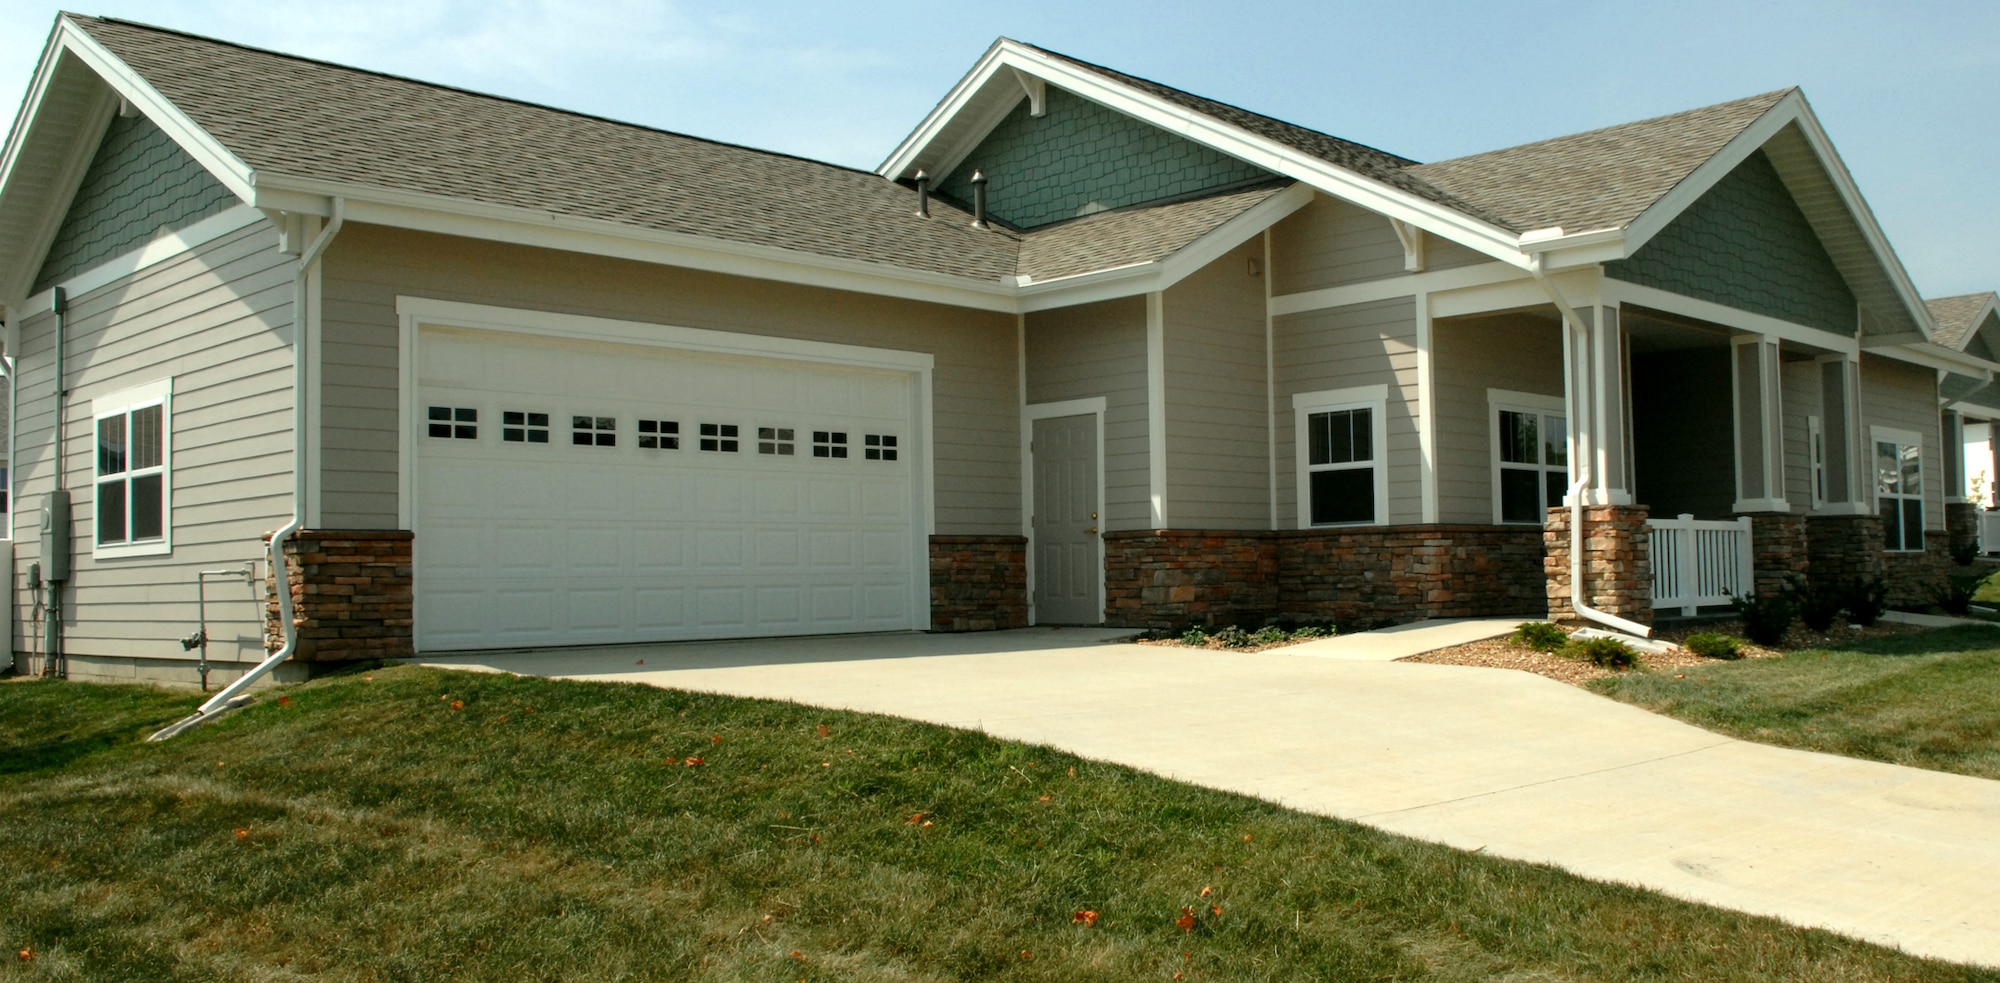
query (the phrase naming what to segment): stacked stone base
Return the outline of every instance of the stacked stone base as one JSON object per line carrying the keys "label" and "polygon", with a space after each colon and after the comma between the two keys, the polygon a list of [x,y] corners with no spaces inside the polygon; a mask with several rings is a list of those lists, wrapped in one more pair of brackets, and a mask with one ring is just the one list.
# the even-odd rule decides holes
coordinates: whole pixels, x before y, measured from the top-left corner
{"label": "stacked stone base", "polygon": [[[1591,608],[1628,620],[1650,625],[1653,613],[1652,596],[1653,579],[1650,552],[1649,510],[1643,506],[1585,506],[1584,575],[1588,585],[1585,596]],[[1572,604],[1572,580],[1570,510],[1566,508],[1550,509],[1543,534],[1546,547],[1545,586],[1549,618],[1560,623],[1581,621]]]}
{"label": "stacked stone base", "polygon": [[1019,536],[931,536],[930,545],[931,624],[933,631],[980,631],[1025,627],[1028,622],[1026,537]]}
{"label": "stacked stone base", "polygon": [[[412,535],[409,531],[303,530],[287,541],[284,547],[299,645],[291,658],[301,662],[331,663],[413,656],[413,600]],[[284,640],[276,584],[267,593],[265,642],[268,652],[281,648]]]}

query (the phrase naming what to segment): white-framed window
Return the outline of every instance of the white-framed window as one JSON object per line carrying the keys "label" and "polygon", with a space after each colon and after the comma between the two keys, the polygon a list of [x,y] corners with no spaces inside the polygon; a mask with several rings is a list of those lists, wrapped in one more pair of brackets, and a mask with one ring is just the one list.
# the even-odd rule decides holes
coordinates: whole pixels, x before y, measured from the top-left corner
{"label": "white-framed window", "polygon": [[1494,517],[1497,523],[1544,525],[1548,509],[1562,504],[1569,484],[1567,423],[1562,398],[1494,389],[1489,389],[1490,452]]}
{"label": "white-framed window", "polygon": [[1386,384],[1294,394],[1297,507],[1300,528],[1343,525],[1382,524],[1387,522]]}
{"label": "white-framed window", "polygon": [[1885,550],[1920,552],[1924,549],[1924,495],[1921,457],[1922,437],[1919,433],[1871,427],[1872,458],[1875,477],[1877,506],[1882,520]]}
{"label": "white-framed window", "polygon": [[1815,415],[1807,415],[1806,420],[1809,473],[1808,477],[1812,510],[1817,510],[1825,506],[1827,499],[1827,482],[1825,438],[1820,418]]}
{"label": "white-framed window", "polygon": [[172,456],[171,425],[172,379],[120,391],[92,401],[94,461],[94,558],[165,554],[171,551]]}

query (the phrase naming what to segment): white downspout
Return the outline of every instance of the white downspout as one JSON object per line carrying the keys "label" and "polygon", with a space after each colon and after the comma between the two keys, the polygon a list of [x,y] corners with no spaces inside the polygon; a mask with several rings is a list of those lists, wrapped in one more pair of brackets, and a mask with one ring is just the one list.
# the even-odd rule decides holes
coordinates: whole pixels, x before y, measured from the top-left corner
{"label": "white downspout", "polygon": [[[1590,482],[1588,459],[1573,446],[1569,457],[1579,475],[1569,488],[1570,524],[1571,606],[1579,616],[1622,632],[1650,639],[1652,631],[1650,627],[1591,607],[1585,599],[1584,578],[1583,491]],[[1548,279],[1542,267],[1542,255],[1530,255],[1529,272],[1558,308],[1564,323],[1564,369],[1565,391],[1571,423],[1572,444],[1578,443],[1573,438],[1582,432],[1583,417],[1577,412],[1585,407],[1577,395],[1577,381],[1574,370],[1576,360],[1570,347],[1571,333],[1584,331],[1583,323],[1566,300]]]}
{"label": "white downspout", "polygon": [[15,514],[14,487],[18,480],[15,458],[15,434],[17,415],[17,360],[11,355],[0,354],[0,372],[6,377],[8,389],[7,400],[8,422],[4,435],[7,442],[6,456],[7,476],[6,488],[0,490],[6,504],[6,538],[10,541],[14,540]]}
{"label": "white downspout", "polygon": [[314,463],[307,460],[307,436],[309,429],[308,319],[306,279],[344,224],[345,204],[342,197],[332,198],[330,221],[301,255],[294,276],[292,309],[294,361],[294,510],[288,523],[272,534],[269,546],[271,581],[279,602],[281,629],[285,638],[282,647],[201,705],[194,713],[150,736],[151,742],[171,738],[218,710],[227,708],[244,690],[294,655],[298,641],[289,582],[289,570],[284,555],[284,543],[302,527],[305,515],[309,467]]}

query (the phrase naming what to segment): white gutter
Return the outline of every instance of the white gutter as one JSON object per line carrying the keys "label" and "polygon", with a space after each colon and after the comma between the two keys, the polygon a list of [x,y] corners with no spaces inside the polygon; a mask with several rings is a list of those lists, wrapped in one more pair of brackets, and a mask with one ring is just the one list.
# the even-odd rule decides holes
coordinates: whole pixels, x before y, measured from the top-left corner
{"label": "white gutter", "polygon": [[1571,422],[1572,446],[1569,457],[1579,476],[1569,488],[1570,510],[1571,607],[1579,616],[1622,632],[1644,638],[1651,638],[1652,628],[1591,607],[1585,599],[1584,578],[1583,492],[1590,480],[1588,460],[1576,451],[1574,437],[1581,434],[1583,417],[1577,412],[1586,405],[1578,396],[1574,367],[1576,362],[1571,345],[1573,335],[1583,330],[1583,323],[1543,271],[1541,254],[1530,255],[1528,271],[1556,305],[1564,321],[1564,367],[1566,408]]}
{"label": "white gutter", "polygon": [[0,492],[7,510],[5,523],[6,539],[13,541],[15,527],[14,518],[16,511],[14,500],[14,487],[18,479],[18,471],[15,465],[15,422],[18,418],[17,405],[17,361],[12,355],[0,354],[0,374],[4,374],[8,388],[7,400],[8,422],[4,435],[6,441],[7,486]]}
{"label": "white gutter", "polygon": [[153,734],[148,740],[156,741],[168,739],[205,719],[210,714],[227,708],[243,691],[291,657],[297,649],[298,636],[283,544],[303,527],[310,462],[306,452],[310,420],[308,415],[309,353],[306,279],[345,222],[345,198],[333,197],[330,221],[302,254],[295,271],[293,288],[294,408],[294,512],[287,524],[272,534],[269,546],[271,581],[278,598],[284,643],[281,648],[200,706],[193,714]]}

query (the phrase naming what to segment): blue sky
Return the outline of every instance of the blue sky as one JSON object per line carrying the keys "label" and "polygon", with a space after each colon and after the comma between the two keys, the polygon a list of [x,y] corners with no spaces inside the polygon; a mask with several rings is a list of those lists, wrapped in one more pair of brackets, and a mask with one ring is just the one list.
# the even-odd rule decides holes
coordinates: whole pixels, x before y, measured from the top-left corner
{"label": "blue sky", "polygon": [[[580,2],[549,0],[238,0],[98,0],[89,11],[869,169],[880,162],[999,34],[1013,37],[1418,159],[1437,160],[1798,85],[1803,87],[1922,293],[1933,296],[2000,289],[2000,3],[1561,3],[1282,3],[1090,2],[947,4]],[[17,106],[58,6],[0,0],[0,104]]]}

